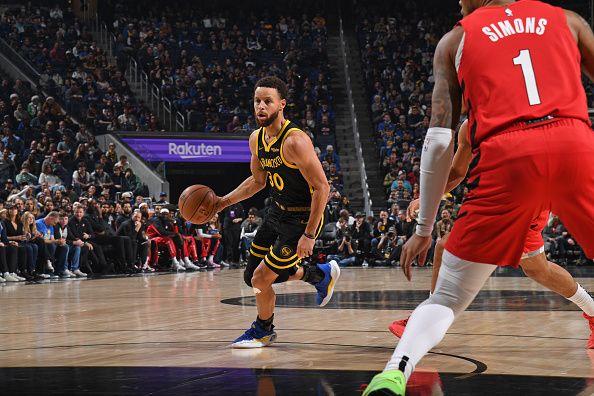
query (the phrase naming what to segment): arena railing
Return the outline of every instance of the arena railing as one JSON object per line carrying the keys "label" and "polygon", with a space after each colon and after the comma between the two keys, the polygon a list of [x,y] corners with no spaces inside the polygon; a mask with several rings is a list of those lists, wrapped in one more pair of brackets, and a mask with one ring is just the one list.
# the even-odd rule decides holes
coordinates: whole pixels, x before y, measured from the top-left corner
{"label": "arena railing", "polygon": [[181,112],[177,111],[175,116],[175,120],[176,126],[180,128],[183,132],[184,130],[185,132],[186,118]]}
{"label": "arena railing", "polygon": [[[35,91],[39,91],[46,97],[51,96],[52,95],[41,88],[40,83],[40,73],[23,57],[3,39],[0,37],[0,53],[2,53],[3,68],[12,78],[16,79],[18,78],[28,82]],[[56,98],[61,110],[61,114],[66,114],[62,101],[62,98]],[[80,121],[75,117],[71,117],[73,121],[78,124]]]}
{"label": "arena railing", "polygon": [[151,86],[151,93],[150,97],[151,107],[153,109],[157,112],[157,117],[162,118],[161,113],[162,113],[160,103],[161,105],[160,96],[160,92],[159,88],[156,84],[152,83]]}
{"label": "arena railing", "polygon": [[[160,120],[168,125],[169,129],[173,130],[173,126],[178,127],[185,132],[185,123],[186,117],[180,112],[174,113],[176,110],[171,101],[163,95],[160,88],[155,83],[151,84],[148,75],[144,71],[139,68],[138,64],[134,58],[130,57],[127,68],[124,74],[131,86],[138,87],[140,97],[144,99],[150,106]],[[109,29],[106,23],[97,23],[97,30],[100,45],[106,49],[107,53],[110,57],[115,58],[114,48],[117,38]]]}
{"label": "arena railing", "polygon": [[0,49],[3,53],[8,55],[12,63],[19,67],[21,72],[34,82],[34,86],[37,86],[39,83],[40,73],[36,69],[2,38],[0,38]]}
{"label": "arena railing", "polygon": [[163,103],[163,109],[167,115],[166,119],[167,117],[168,126],[169,130],[173,130],[173,123],[172,110],[173,106],[171,101],[166,97],[162,97]]}
{"label": "arena railing", "polygon": [[345,43],[342,14],[341,14],[339,9],[339,20],[340,40],[345,76],[345,80],[352,126],[355,149],[360,168],[361,187],[362,189],[364,205],[364,210],[367,215],[372,215],[371,211],[372,203],[368,185],[366,169],[363,154],[358,127],[358,122],[355,110],[355,107],[352,90],[347,53],[348,49]]}

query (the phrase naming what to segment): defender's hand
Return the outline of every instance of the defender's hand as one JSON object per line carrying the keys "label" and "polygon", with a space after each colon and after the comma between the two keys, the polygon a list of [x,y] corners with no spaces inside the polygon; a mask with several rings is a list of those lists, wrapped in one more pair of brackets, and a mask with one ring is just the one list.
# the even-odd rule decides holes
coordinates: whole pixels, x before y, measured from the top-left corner
{"label": "defender's hand", "polygon": [[300,258],[308,257],[312,255],[313,253],[313,248],[315,243],[314,239],[307,238],[306,236],[302,235],[298,242],[297,251],[297,256]]}
{"label": "defender's hand", "polygon": [[407,279],[410,281],[412,278],[411,268],[412,262],[418,255],[419,259],[419,265],[421,266],[425,264],[427,253],[431,245],[431,237],[421,237],[415,233],[410,240],[406,242],[402,250],[400,261],[401,266]]}

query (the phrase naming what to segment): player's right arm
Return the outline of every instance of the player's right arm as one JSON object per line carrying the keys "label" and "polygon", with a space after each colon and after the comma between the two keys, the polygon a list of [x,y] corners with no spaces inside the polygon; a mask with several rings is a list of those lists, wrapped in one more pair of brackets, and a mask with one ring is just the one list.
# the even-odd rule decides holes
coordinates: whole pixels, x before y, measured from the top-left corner
{"label": "player's right arm", "polygon": [[572,11],[565,10],[568,24],[576,40],[581,56],[582,71],[587,75],[590,80],[594,82],[594,35],[590,26],[586,20],[578,14]]}
{"label": "player's right arm", "polygon": [[[468,171],[472,157],[472,149],[468,139],[468,120],[465,120],[461,126],[458,133],[458,148],[455,153],[444,194],[446,194],[456,188],[464,179]],[[409,205],[407,212],[408,217],[412,219],[415,217],[415,213],[419,208],[420,199],[414,199]]]}
{"label": "player's right arm", "polygon": [[254,195],[258,192],[265,188],[267,179],[267,174],[260,163],[257,156],[257,144],[258,132],[256,129],[250,136],[249,143],[251,154],[250,168],[252,173],[253,174],[246,179],[234,190],[223,197],[219,197],[217,201],[217,212],[219,212],[231,205],[244,200]]}

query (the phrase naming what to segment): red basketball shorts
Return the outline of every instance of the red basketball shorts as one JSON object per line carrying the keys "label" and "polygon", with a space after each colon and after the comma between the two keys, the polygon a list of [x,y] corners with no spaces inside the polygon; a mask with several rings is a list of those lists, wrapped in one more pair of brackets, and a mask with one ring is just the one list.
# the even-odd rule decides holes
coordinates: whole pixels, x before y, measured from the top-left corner
{"label": "red basketball shorts", "polygon": [[477,165],[471,170],[468,182],[470,191],[461,208],[450,236],[446,244],[446,250],[464,260],[501,266],[518,265],[530,232],[531,226],[546,210],[558,215],[564,225],[581,246],[588,257],[594,257],[594,133],[585,122],[575,119],[558,119],[542,125],[506,132],[482,142],[473,161]]}
{"label": "red basketball shorts", "polygon": [[533,220],[529,227],[528,233],[524,245],[522,258],[529,257],[533,256],[540,252],[544,251],[544,241],[542,236],[542,232],[547,223],[549,216],[549,210],[544,210],[546,211],[541,212],[537,218]]}

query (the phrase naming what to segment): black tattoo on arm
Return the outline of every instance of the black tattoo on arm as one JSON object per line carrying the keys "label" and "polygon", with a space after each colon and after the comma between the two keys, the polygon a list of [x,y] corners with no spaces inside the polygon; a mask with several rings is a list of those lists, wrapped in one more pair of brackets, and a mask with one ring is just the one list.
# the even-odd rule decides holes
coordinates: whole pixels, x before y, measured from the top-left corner
{"label": "black tattoo on arm", "polygon": [[434,67],[433,65],[435,84],[432,97],[432,114],[430,123],[430,127],[436,127],[447,128],[455,130],[459,122],[461,108],[462,96],[454,63],[454,57],[461,40],[463,32],[462,27],[457,27],[442,38],[437,47],[434,58]]}

